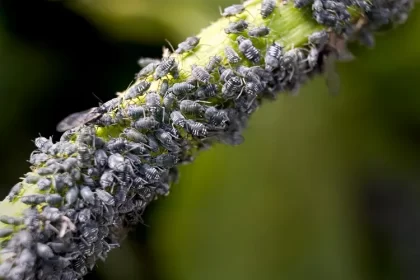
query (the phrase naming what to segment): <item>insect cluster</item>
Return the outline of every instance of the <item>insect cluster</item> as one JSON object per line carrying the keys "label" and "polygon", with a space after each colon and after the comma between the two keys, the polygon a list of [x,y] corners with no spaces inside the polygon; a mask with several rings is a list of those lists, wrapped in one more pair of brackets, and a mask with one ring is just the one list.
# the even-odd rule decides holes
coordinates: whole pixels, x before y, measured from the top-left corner
{"label": "insect cluster", "polygon": [[[311,75],[324,70],[324,59],[335,50],[331,43],[332,32],[323,30],[309,35],[307,45],[297,48],[287,48],[279,41],[268,41],[271,30],[269,26],[255,26],[238,16],[246,11],[245,6],[240,4],[228,7],[220,13],[229,19],[229,24],[222,29],[228,39],[222,53],[208,57],[205,65],[192,65],[189,70],[181,68],[184,53],[192,53],[200,47],[200,37],[190,37],[178,45],[174,55],[165,56],[162,60],[147,58],[140,59],[139,64],[142,68],[136,76],[136,82],[123,94],[97,107],[71,115],[60,123],[56,129],[65,131],[58,143],[42,136],[35,140],[36,149],[30,156],[31,170],[22,181],[12,188],[7,198],[27,205],[27,209],[21,218],[1,215],[0,222],[4,225],[0,231],[2,242],[0,278],[17,280],[30,279],[79,279],[92,269],[98,260],[104,260],[111,249],[117,247],[129,228],[142,220],[142,213],[150,202],[169,193],[169,187],[178,177],[177,165],[192,161],[197,151],[208,147],[215,142],[237,145],[243,142],[242,132],[250,116],[264,99],[272,99],[282,92],[296,91]],[[342,35],[347,31],[349,5],[361,8],[372,23],[364,24],[358,31],[370,31],[389,21],[403,19],[412,1],[390,1],[388,5],[377,5],[376,1],[347,1],[295,0],[294,5],[299,8],[312,5],[314,18]],[[288,1],[262,0],[258,16],[269,22],[278,7]],[[36,189],[36,194],[25,194],[28,189]],[[97,131],[110,131],[111,136]]]}

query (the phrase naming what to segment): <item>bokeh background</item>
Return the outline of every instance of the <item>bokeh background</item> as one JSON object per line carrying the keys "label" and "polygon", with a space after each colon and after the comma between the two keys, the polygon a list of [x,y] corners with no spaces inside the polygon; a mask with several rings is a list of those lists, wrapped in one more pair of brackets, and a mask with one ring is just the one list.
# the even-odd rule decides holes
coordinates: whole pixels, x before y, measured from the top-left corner
{"label": "bokeh background", "polygon": [[[357,57],[356,61],[338,65],[342,88],[338,96],[331,96],[322,77],[309,82],[297,96],[280,95],[277,101],[265,104],[253,117],[245,134],[246,142],[238,147],[216,146],[200,155],[193,165],[181,167],[181,179],[172,189],[170,196],[154,203],[145,212],[145,225],[139,225],[120,248],[113,251],[106,263],[102,263],[85,279],[203,280],[212,279],[285,279],[289,280],[318,279],[353,280],[420,279],[420,168],[420,9],[416,9],[405,25],[378,36],[376,46],[372,51],[354,44],[350,47]],[[127,87],[138,70],[137,59],[142,56],[159,57],[166,38],[175,45],[219,17],[218,7],[233,4],[235,0],[104,0],[32,1],[0,0],[0,194],[4,197],[10,188],[29,168],[27,160],[35,145],[30,141],[40,134],[60,139],[55,127],[59,121],[70,113],[97,106],[99,98],[106,101]]]}

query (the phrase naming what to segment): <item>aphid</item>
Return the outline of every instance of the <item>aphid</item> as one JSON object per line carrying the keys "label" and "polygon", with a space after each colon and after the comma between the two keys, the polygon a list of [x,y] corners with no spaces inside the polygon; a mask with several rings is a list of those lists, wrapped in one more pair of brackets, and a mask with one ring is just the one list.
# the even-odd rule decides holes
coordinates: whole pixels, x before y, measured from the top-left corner
{"label": "aphid", "polygon": [[65,197],[67,202],[66,205],[67,206],[69,206],[76,202],[77,199],[79,194],[79,190],[77,186],[75,187],[73,187],[68,190]]}
{"label": "aphid", "polygon": [[205,70],[209,73],[213,72],[214,69],[222,62],[222,58],[219,56],[212,56],[209,61],[205,68]]}
{"label": "aphid", "polygon": [[14,217],[3,215],[1,215],[0,218],[0,222],[4,223],[5,224],[11,225],[15,225],[15,226],[23,224],[23,218],[18,217]]}
{"label": "aphid", "polygon": [[169,83],[167,79],[164,79],[163,81],[162,79],[159,90],[159,95],[163,97],[164,96],[165,96],[167,92],[169,87]]}
{"label": "aphid", "polygon": [[106,148],[111,151],[114,152],[116,152],[124,150],[126,146],[126,140],[123,138],[117,137],[119,138],[114,138],[110,140],[109,141],[106,145]]}
{"label": "aphid", "polygon": [[237,53],[230,47],[225,47],[224,51],[229,63],[234,64],[240,62],[241,59]]}
{"label": "aphid", "polygon": [[302,8],[308,5],[313,1],[311,0],[294,0],[294,6],[297,8]]}
{"label": "aphid", "polygon": [[230,23],[227,28],[224,29],[225,33],[228,34],[238,34],[244,31],[244,30],[248,28],[248,24],[247,22],[243,20],[238,20],[240,21]]}
{"label": "aphid", "polygon": [[143,143],[139,143],[129,142],[127,144],[127,151],[137,155],[143,155],[147,153],[147,151],[144,144]]}
{"label": "aphid", "polygon": [[206,137],[207,135],[207,130],[204,124],[200,123],[201,122],[196,122],[192,120],[186,120],[186,124],[185,126],[187,131],[192,135],[196,137]]}
{"label": "aphid", "polygon": [[156,80],[161,78],[169,74],[174,67],[177,67],[174,58],[166,58],[168,59],[164,59],[156,68],[154,74],[154,79]]}
{"label": "aphid", "polygon": [[63,144],[60,148],[59,153],[62,153],[64,155],[70,156],[75,153],[77,152],[77,146],[75,144],[69,143],[63,143]]}
{"label": "aphid", "polygon": [[153,111],[160,107],[161,105],[160,97],[157,93],[153,92],[149,92],[146,96],[145,101],[146,108],[147,107]]}
{"label": "aphid", "polygon": [[136,79],[139,79],[144,78],[148,76],[153,74],[158,65],[159,65],[160,61],[158,62],[152,62],[147,65],[139,71],[136,75]]}
{"label": "aphid", "polygon": [[95,165],[96,165],[103,168],[106,166],[108,159],[108,157],[106,153],[103,149],[99,149],[97,150],[96,150],[94,155]]}
{"label": "aphid", "polygon": [[235,72],[232,69],[228,68],[220,68],[221,73],[220,78],[221,81],[226,82],[231,78],[235,76]]}
{"label": "aphid", "polygon": [[80,194],[83,199],[86,203],[91,204],[93,205],[95,200],[94,195],[90,188],[86,186],[83,186],[80,191]]}
{"label": "aphid", "polygon": [[52,140],[51,138],[48,139],[44,137],[37,137],[34,141],[35,145],[41,152],[46,153],[47,153],[49,148],[53,145]]}
{"label": "aphid", "polygon": [[144,57],[140,58],[137,62],[140,67],[143,68],[145,67],[151,63],[159,63],[160,61],[160,59],[151,58],[147,57]]}
{"label": "aphid", "polygon": [[49,194],[51,195],[47,195],[45,199],[46,203],[52,206],[56,205],[60,205],[62,203],[63,199],[63,197],[58,194]]}
{"label": "aphid", "polygon": [[82,179],[84,184],[91,187],[95,187],[96,183],[94,179],[91,177],[85,174],[82,174]]}
{"label": "aphid", "polygon": [[172,138],[171,134],[162,129],[157,129],[155,133],[157,139],[166,147],[170,147],[174,145],[176,145],[175,144]]}
{"label": "aphid", "polygon": [[242,81],[239,77],[235,76],[231,78],[223,85],[222,89],[222,93],[225,98],[231,98],[236,94],[240,92],[243,85],[243,83]]}
{"label": "aphid", "polygon": [[118,98],[114,98],[104,103],[100,106],[100,111],[105,112],[109,112],[113,110],[117,107],[117,105],[121,103],[123,99],[120,97],[116,97]]}
{"label": "aphid", "polygon": [[193,36],[195,37],[188,37],[185,41],[178,44],[178,48],[175,51],[176,54],[181,54],[183,53],[191,50],[198,45],[200,39],[201,38]]}
{"label": "aphid", "polygon": [[116,153],[109,156],[108,161],[108,167],[117,172],[124,172],[125,170],[125,166],[124,157],[120,154]]}
{"label": "aphid", "polygon": [[143,130],[154,129],[157,125],[158,127],[159,122],[157,121],[152,117],[145,117],[138,120],[134,123],[134,127],[139,130]]}
{"label": "aphid", "polygon": [[317,48],[312,47],[309,52],[308,56],[307,57],[307,62],[310,70],[314,69],[316,66],[318,62],[319,52]]}
{"label": "aphid", "polygon": [[34,194],[32,195],[23,196],[21,199],[21,202],[28,205],[37,205],[46,201],[46,197],[43,195]]}
{"label": "aphid", "polygon": [[327,31],[323,30],[321,31],[315,32],[308,36],[308,40],[309,44],[315,45],[318,49],[323,49],[324,46],[328,43],[329,39],[329,35]]}
{"label": "aphid", "polygon": [[17,259],[17,264],[21,266],[24,266],[31,267],[35,264],[36,260],[36,256],[32,251],[27,248],[24,248],[20,254],[18,261]]}
{"label": "aphid", "polygon": [[143,167],[145,174],[146,179],[150,182],[160,181],[160,177],[159,173],[156,168],[150,166],[146,164],[142,166]]}
{"label": "aphid", "polygon": [[99,182],[101,187],[104,188],[104,189],[112,186],[114,182],[114,174],[113,176],[112,170],[106,170],[101,176]]}
{"label": "aphid", "polygon": [[257,63],[260,61],[260,54],[259,50],[255,47],[253,45],[251,41],[252,40],[246,39],[242,36],[239,36],[237,39],[239,49],[244,56],[251,61],[256,64]]}
{"label": "aphid", "polygon": [[256,27],[248,31],[248,35],[251,37],[262,37],[267,36],[270,32],[270,28],[269,28],[265,26],[260,26],[262,27]]}
{"label": "aphid", "polygon": [[312,9],[317,12],[321,12],[324,9],[322,0],[315,0],[312,6]]}
{"label": "aphid", "polygon": [[182,100],[180,104],[180,111],[184,114],[185,114],[193,116],[200,116],[204,113],[205,109],[204,107],[197,102],[192,100]]}
{"label": "aphid", "polygon": [[36,184],[40,178],[39,176],[35,175],[28,175],[25,179],[25,183],[30,184]]}
{"label": "aphid", "polygon": [[90,151],[88,146],[83,144],[80,144],[78,148],[78,152],[77,159],[79,160],[79,164],[82,163],[80,164],[86,165],[90,164],[91,158],[92,160],[92,155]]}
{"label": "aphid", "polygon": [[56,130],[59,132],[63,132],[80,126],[86,124],[99,118],[103,113],[98,107],[94,107],[87,110],[71,114],[58,123]]}
{"label": "aphid", "polygon": [[80,255],[77,259],[72,262],[74,271],[79,275],[83,275],[87,274],[88,270],[85,262],[81,256]]}
{"label": "aphid", "polygon": [[221,14],[224,17],[228,17],[237,15],[242,13],[245,9],[245,7],[241,4],[236,4],[225,8]]}
{"label": "aphid", "polygon": [[210,77],[210,75],[203,67],[195,65],[192,65],[191,68],[192,69],[191,74],[194,79],[197,80],[202,83],[209,83]]}
{"label": "aphid", "polygon": [[27,269],[27,267],[23,266],[14,266],[10,271],[6,279],[16,280],[23,279],[24,279],[25,273]]}
{"label": "aphid", "polygon": [[156,152],[158,151],[160,146],[159,145],[156,139],[152,136],[148,136],[148,141],[149,139],[148,144],[149,146],[151,151]]}
{"label": "aphid", "polygon": [[95,192],[98,198],[106,205],[113,205],[115,204],[115,200],[113,196],[107,192],[101,189],[96,189]]}
{"label": "aphid", "polygon": [[261,5],[261,9],[260,13],[263,18],[266,18],[271,15],[275,8],[277,4],[277,0],[263,0]]}
{"label": "aphid", "polygon": [[209,98],[214,97],[217,95],[217,85],[215,84],[208,84],[199,87],[196,92],[197,97],[201,99],[205,99]]}
{"label": "aphid", "polygon": [[51,184],[51,180],[47,178],[42,178],[38,181],[37,185],[40,190],[45,190],[49,188],[50,188]]}
{"label": "aphid", "polygon": [[77,216],[77,220],[81,223],[85,223],[89,221],[92,214],[90,208],[85,208],[78,212]]}
{"label": "aphid", "polygon": [[270,46],[268,47],[265,58],[265,69],[269,71],[272,71],[280,66],[280,57],[281,57],[283,53],[283,49],[282,45],[281,45],[276,42],[275,42]]}
{"label": "aphid", "polygon": [[133,128],[127,128],[125,129],[124,130],[122,136],[126,137],[129,140],[138,143],[147,143],[148,140],[146,135],[138,131]]}
{"label": "aphid", "polygon": [[128,116],[134,119],[138,119],[146,116],[146,108],[143,106],[136,106],[132,107],[128,107],[127,111],[126,112]]}
{"label": "aphid", "polygon": [[219,110],[214,107],[208,107],[205,112],[205,118],[210,124],[215,126],[218,127],[225,127],[226,124],[229,120],[229,118],[227,114],[224,110]]}
{"label": "aphid", "polygon": [[192,92],[195,88],[195,86],[189,83],[185,82],[180,82],[182,83],[175,83],[168,91],[172,93],[176,96],[186,95]]}
{"label": "aphid", "polygon": [[171,168],[175,166],[178,160],[177,157],[171,154],[160,154],[162,155],[158,155],[155,159],[155,164],[158,166],[165,168]]}
{"label": "aphid", "polygon": [[170,109],[172,108],[174,104],[177,99],[175,95],[171,92],[170,92],[166,94],[163,100],[163,105],[166,109]]}
{"label": "aphid", "polygon": [[263,91],[264,87],[260,82],[247,82],[245,86],[244,91],[249,95],[253,95],[253,96],[257,95]]}
{"label": "aphid", "polygon": [[33,152],[30,157],[29,162],[34,165],[38,165],[43,163],[47,161],[49,158],[49,156],[47,154],[43,153],[37,153]]}
{"label": "aphid", "polygon": [[143,94],[146,91],[150,88],[151,84],[151,83],[147,81],[143,81],[131,87],[127,92],[124,97],[126,99],[131,99]]}
{"label": "aphid", "polygon": [[182,112],[177,111],[173,111],[170,116],[170,117],[172,121],[173,125],[175,125],[183,127],[185,126],[185,121],[186,121],[185,117],[180,113]]}

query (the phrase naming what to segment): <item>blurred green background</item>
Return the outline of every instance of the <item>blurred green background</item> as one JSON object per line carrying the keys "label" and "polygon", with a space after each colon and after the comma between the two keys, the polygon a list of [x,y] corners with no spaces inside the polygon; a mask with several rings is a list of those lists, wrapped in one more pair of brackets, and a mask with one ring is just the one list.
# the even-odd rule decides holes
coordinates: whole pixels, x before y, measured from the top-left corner
{"label": "blurred green background", "polygon": [[[280,95],[277,101],[265,104],[251,119],[244,144],[237,147],[217,146],[201,154],[192,165],[181,167],[181,181],[172,188],[171,195],[154,203],[145,212],[145,225],[139,225],[120,248],[113,251],[106,263],[100,264],[86,279],[202,280],[211,279],[285,279],[289,280],[318,279],[350,280],[393,279],[420,279],[420,196],[419,192],[420,142],[420,10],[416,9],[405,25],[378,36],[376,49],[370,50],[354,44],[350,47],[357,57],[356,61],[338,65],[342,88],[338,96],[330,95],[322,77],[309,82],[297,96]],[[106,101],[127,87],[138,70],[137,59],[142,56],[159,57],[166,38],[175,45],[219,17],[218,7],[236,3],[231,0],[108,0],[30,1],[0,0],[0,147],[1,193],[4,197],[10,188],[28,169],[27,159],[34,146],[31,140],[40,134],[60,139],[54,125],[70,113],[97,106],[98,101],[92,93]]]}

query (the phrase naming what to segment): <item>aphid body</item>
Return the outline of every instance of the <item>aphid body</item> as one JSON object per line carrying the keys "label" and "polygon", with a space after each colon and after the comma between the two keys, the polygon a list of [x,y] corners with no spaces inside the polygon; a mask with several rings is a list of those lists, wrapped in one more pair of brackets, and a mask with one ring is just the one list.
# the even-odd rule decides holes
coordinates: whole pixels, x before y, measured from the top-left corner
{"label": "aphid body", "polygon": [[228,34],[237,34],[242,32],[249,27],[247,22],[243,20],[238,20],[240,21],[230,23],[228,27],[224,29],[225,33]]}
{"label": "aphid body", "polygon": [[257,63],[260,61],[260,54],[259,50],[255,47],[253,46],[252,41],[241,36],[240,35],[237,39],[237,40],[239,44],[239,49],[245,57],[251,61],[256,64]]}

